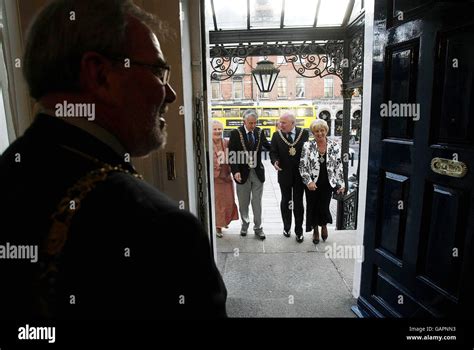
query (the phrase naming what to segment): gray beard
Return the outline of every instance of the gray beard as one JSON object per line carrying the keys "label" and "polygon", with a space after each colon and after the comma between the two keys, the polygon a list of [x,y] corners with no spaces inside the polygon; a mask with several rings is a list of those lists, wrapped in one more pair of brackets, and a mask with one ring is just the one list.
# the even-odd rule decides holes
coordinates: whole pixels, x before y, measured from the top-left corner
{"label": "gray beard", "polygon": [[167,138],[167,132],[166,125],[164,125],[162,129],[161,124],[162,123],[157,123],[154,129],[153,130],[153,139],[155,140],[154,149],[161,149],[165,147],[166,146]]}

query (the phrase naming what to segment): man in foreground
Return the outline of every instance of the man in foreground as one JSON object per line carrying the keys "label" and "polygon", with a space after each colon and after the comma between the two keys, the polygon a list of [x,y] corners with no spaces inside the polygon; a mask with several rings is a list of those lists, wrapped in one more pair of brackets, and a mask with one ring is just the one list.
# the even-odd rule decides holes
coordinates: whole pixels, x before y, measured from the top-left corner
{"label": "man in foreground", "polygon": [[169,83],[170,69],[161,51],[159,41],[151,29],[156,20],[127,0],[55,0],[41,11],[30,30],[24,60],[24,71],[31,95],[41,106],[42,110],[25,134],[11,145],[0,158],[0,220],[3,226],[0,235],[0,244],[13,249],[39,248],[37,261],[18,258],[0,259],[1,292],[0,305],[0,319],[64,318],[69,319],[119,319],[206,318],[225,317],[226,290],[212,257],[207,235],[196,218],[141,179],[129,162],[130,156],[141,157],[162,146],[166,140],[166,125],[164,117],[168,105],[177,98]]}

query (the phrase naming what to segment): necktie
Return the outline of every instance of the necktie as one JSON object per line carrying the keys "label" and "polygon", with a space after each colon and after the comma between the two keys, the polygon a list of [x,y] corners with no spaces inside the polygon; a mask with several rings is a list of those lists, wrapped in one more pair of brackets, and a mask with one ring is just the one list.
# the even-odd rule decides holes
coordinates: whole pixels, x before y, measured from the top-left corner
{"label": "necktie", "polygon": [[287,138],[291,144],[293,141],[292,133],[291,132],[287,134]]}
{"label": "necktie", "polygon": [[248,132],[248,139],[249,143],[252,148],[254,147],[254,136],[252,132]]}

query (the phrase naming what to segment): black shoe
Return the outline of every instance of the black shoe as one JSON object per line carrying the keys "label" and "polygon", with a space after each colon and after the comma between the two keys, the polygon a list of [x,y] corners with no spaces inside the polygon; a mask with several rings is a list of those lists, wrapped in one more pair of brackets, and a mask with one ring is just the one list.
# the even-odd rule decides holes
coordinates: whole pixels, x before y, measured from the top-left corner
{"label": "black shoe", "polygon": [[255,231],[255,235],[258,236],[261,240],[265,240],[266,237],[263,231],[264,230],[257,230],[259,231]]}
{"label": "black shoe", "polygon": [[296,235],[296,240],[298,243],[302,243],[304,240],[304,235],[302,234],[298,235]]}
{"label": "black shoe", "polygon": [[247,235],[247,231],[241,230],[240,233],[240,235],[244,237],[245,236]]}
{"label": "black shoe", "polygon": [[321,237],[325,243],[326,239],[327,241],[328,235],[328,231],[326,226],[323,226],[321,232]]}
{"label": "black shoe", "polygon": [[290,237],[291,233],[291,232],[292,231],[288,230],[289,231],[283,230],[283,235],[286,237]]}
{"label": "black shoe", "polygon": [[312,242],[316,245],[320,242],[319,237],[319,229],[316,227],[313,232],[313,237]]}

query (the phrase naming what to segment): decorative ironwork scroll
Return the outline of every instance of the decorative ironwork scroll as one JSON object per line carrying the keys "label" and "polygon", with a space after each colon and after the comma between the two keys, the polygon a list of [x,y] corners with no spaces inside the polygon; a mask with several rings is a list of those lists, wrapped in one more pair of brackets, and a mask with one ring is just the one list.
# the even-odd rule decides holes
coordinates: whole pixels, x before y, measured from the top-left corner
{"label": "decorative ironwork scroll", "polygon": [[363,31],[358,32],[351,40],[349,45],[350,49],[350,66],[349,81],[361,80],[363,73],[363,46],[364,40],[363,35]]}
{"label": "decorative ironwork scroll", "polygon": [[334,75],[339,76],[342,80],[342,73],[345,65],[343,41],[328,41],[325,43],[310,43],[299,45],[292,44],[256,45],[251,45],[231,47],[216,46],[211,49],[211,79],[220,81],[229,79],[236,74],[239,66],[245,64],[248,56],[267,56],[271,55],[284,56],[286,62],[291,63],[295,71],[301,76],[310,78],[319,77],[324,77],[328,75]]}
{"label": "decorative ironwork scroll", "polygon": [[328,42],[324,45],[318,44],[307,44],[299,46],[286,46],[283,51],[286,61],[292,63],[294,70],[301,76],[310,78],[319,77],[323,77],[329,75],[336,75],[342,78],[342,69],[344,57],[343,52],[343,42]]}
{"label": "decorative ironwork scroll", "polygon": [[211,79],[216,80],[226,80],[232,77],[236,72],[240,64],[245,64],[247,56],[249,56],[249,47],[228,48],[221,46],[217,46],[211,49],[211,66],[212,68]]}

